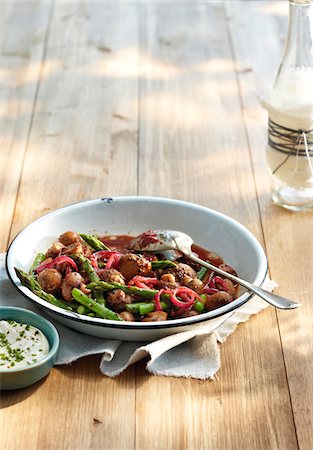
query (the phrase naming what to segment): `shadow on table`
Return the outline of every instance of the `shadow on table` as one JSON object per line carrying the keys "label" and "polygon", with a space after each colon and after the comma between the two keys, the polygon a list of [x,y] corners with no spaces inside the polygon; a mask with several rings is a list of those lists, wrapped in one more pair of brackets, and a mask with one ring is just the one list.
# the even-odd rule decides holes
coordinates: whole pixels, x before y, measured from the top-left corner
{"label": "shadow on table", "polygon": [[0,409],[4,409],[8,407],[12,406],[18,403],[22,402],[36,392],[45,382],[49,376],[48,374],[46,377],[34,384],[28,387],[20,389],[8,390],[0,392]]}
{"label": "shadow on table", "polygon": [[134,366],[132,366],[119,376],[112,378],[106,376],[101,373],[99,366],[102,355],[101,354],[97,355],[92,355],[84,357],[72,363],[67,365],[63,365],[55,366],[54,369],[58,371],[61,376],[72,379],[79,380],[90,380],[94,383],[113,381],[117,383],[130,384],[134,383],[135,377],[135,371]]}

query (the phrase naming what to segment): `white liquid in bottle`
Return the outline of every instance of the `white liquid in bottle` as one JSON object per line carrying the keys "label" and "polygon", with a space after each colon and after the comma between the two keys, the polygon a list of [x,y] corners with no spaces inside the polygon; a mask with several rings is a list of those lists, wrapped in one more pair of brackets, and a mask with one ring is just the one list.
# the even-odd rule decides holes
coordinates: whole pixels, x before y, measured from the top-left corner
{"label": "white liquid in bottle", "polygon": [[313,208],[313,71],[312,32],[313,22],[312,5],[310,0],[299,0],[290,3],[290,16],[289,29],[284,57],[282,62],[273,88],[264,104],[269,114],[269,142],[267,148],[267,156],[268,166],[271,176],[272,197],[275,203],[292,210],[300,210]]}

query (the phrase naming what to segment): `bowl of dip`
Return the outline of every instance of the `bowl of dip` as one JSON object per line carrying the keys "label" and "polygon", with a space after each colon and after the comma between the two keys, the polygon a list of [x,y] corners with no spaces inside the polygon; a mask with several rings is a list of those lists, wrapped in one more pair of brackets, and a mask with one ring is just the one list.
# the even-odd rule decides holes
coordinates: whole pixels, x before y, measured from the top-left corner
{"label": "bowl of dip", "polygon": [[43,378],[49,373],[55,362],[57,353],[59,346],[59,336],[57,331],[53,324],[44,318],[29,310],[17,307],[10,307],[2,306],[0,309],[0,390],[10,390],[23,388],[31,385]]}

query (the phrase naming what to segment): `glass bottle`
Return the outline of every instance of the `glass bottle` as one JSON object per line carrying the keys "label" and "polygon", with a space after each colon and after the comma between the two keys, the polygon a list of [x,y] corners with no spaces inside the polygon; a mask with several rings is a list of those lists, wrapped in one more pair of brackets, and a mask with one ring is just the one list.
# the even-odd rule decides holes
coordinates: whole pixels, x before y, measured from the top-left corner
{"label": "glass bottle", "polygon": [[312,0],[289,0],[289,28],[283,58],[278,70],[275,81],[266,105],[269,115],[268,141],[267,152],[267,160],[271,178],[272,198],[274,202],[286,208],[297,211],[308,209],[313,209],[313,4]]}

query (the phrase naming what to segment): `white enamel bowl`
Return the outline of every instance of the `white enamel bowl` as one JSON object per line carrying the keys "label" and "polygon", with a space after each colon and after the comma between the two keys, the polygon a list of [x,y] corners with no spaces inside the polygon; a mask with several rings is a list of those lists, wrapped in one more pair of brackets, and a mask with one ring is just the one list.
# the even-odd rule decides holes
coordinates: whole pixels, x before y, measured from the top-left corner
{"label": "white enamel bowl", "polygon": [[261,286],[267,274],[267,259],[259,242],[247,229],[234,220],[216,211],[193,204],[176,200],[151,197],[118,197],[98,199],[79,203],[64,207],[49,213],[36,220],[21,231],[12,242],[8,251],[6,260],[7,272],[12,282],[23,295],[38,305],[47,313],[65,325],[83,333],[105,338],[134,341],[147,341],[168,335],[204,326],[213,331],[239,307],[250,299],[253,295],[247,292],[231,303],[215,310],[193,317],[153,323],[137,322],[117,322],[85,316],[56,307],[41,299],[21,284],[14,271],[14,266],[28,271],[37,252],[45,252],[51,243],[55,241],[59,235],[68,230],[92,234],[128,234],[134,236],[150,229],[168,229],[179,230],[190,235],[197,244],[220,255],[226,263],[234,267],[240,277]]}

